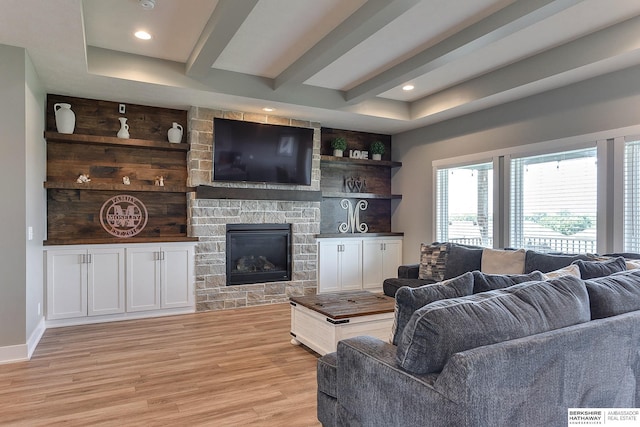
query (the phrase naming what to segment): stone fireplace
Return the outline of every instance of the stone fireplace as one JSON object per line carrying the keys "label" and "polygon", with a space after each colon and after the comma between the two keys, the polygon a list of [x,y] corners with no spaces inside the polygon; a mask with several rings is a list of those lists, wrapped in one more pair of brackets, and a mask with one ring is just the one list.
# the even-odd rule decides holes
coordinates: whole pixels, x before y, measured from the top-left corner
{"label": "stone fireplace", "polygon": [[[317,284],[317,246],[315,237],[320,231],[320,202],[313,197],[290,197],[289,193],[306,195],[318,193],[320,186],[320,124],[272,116],[192,107],[189,112],[189,186],[198,187],[198,193],[190,193],[188,204],[189,235],[198,238],[195,257],[196,293],[196,311],[203,311],[286,302],[290,296],[316,293]],[[212,183],[213,123],[213,117],[314,128],[314,145],[312,169],[312,181],[310,186],[238,183]],[[261,282],[246,284],[229,284],[227,260],[227,225],[234,226],[240,224],[262,227],[266,224],[283,226],[290,229],[290,278],[269,278]],[[213,190],[214,195],[207,194],[202,188]]]}

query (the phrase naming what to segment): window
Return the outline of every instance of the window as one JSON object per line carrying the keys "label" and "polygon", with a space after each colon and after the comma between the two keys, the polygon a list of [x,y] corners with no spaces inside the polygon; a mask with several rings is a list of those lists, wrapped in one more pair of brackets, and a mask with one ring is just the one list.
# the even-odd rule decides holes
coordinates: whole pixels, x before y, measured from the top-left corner
{"label": "window", "polygon": [[488,247],[492,247],[493,241],[493,162],[459,167],[438,169],[436,177],[436,240],[442,242],[446,241]]}
{"label": "window", "polygon": [[624,223],[624,251],[629,252],[640,252],[640,142],[639,138],[633,138],[632,140],[625,143],[624,156]]}
{"label": "window", "polygon": [[520,248],[532,249],[543,252],[596,253],[597,179],[597,151],[595,147],[558,153],[516,158],[510,161],[510,246]]}

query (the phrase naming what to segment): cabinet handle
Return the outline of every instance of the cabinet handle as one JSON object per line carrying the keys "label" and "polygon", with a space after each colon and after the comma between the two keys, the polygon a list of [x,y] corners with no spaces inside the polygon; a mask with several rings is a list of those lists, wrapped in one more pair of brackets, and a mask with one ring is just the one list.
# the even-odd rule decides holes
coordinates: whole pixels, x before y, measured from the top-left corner
{"label": "cabinet handle", "polygon": [[165,252],[163,251],[160,252],[161,257],[160,258],[161,260],[165,260]]}
{"label": "cabinet handle", "polygon": [[85,264],[86,262],[86,256],[85,254],[81,254],[80,258],[80,262],[81,264]]}
{"label": "cabinet handle", "polygon": [[92,263],[92,254],[88,254],[87,257],[87,264]]}
{"label": "cabinet handle", "polygon": [[383,250],[386,251],[386,243],[383,243]]}

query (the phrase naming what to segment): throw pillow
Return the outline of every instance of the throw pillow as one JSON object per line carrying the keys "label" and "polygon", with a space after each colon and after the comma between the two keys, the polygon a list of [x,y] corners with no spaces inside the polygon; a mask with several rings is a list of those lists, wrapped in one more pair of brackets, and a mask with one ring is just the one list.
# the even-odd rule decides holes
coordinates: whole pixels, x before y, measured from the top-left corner
{"label": "throw pillow", "polygon": [[582,279],[586,280],[601,277],[607,276],[614,273],[626,270],[626,263],[624,257],[619,257],[605,261],[588,261],[578,260],[573,262],[572,264],[578,265]]}
{"label": "throw pillow", "polygon": [[430,303],[438,300],[466,296],[472,294],[474,281],[472,272],[468,272],[456,278],[434,284],[427,285],[416,288],[402,287],[396,292],[395,299],[395,316],[394,325],[392,329],[392,344],[397,345],[400,337],[404,329],[414,312],[420,308]]}
{"label": "throw pillow", "polygon": [[485,273],[496,274],[523,274],[524,272],[526,251],[524,249],[512,250],[498,250],[485,248],[482,254],[481,271]]}
{"label": "throw pillow", "polygon": [[532,250],[528,250],[525,257],[525,273],[529,273],[537,270],[545,273],[560,269],[569,265],[574,261],[579,260],[583,260],[588,261],[593,259],[586,255],[563,255],[559,254],[555,255],[538,252]]}
{"label": "throw pillow", "polygon": [[473,271],[473,278],[474,282],[473,289],[474,294],[491,290],[506,288],[516,284],[522,283],[535,280],[540,281],[545,280],[544,275],[540,272],[536,271],[529,274],[513,275],[486,274],[479,271]]}
{"label": "throw pillow", "polygon": [[639,269],[640,267],[640,260],[636,259],[625,259],[626,269],[629,270]]}
{"label": "throw pillow", "polygon": [[473,247],[455,244],[451,244],[448,253],[446,264],[444,279],[450,279],[475,270],[480,270],[483,250],[481,247]]}
{"label": "throw pillow", "polygon": [[441,371],[451,355],[465,350],[531,335],[589,321],[590,317],[589,299],[584,281],[572,276],[565,276],[551,281],[536,281],[519,284],[503,289],[495,290],[459,298],[436,301],[416,311],[403,331],[396,354],[397,362],[401,368],[413,373],[422,374]]}
{"label": "throw pillow", "polygon": [[580,270],[578,266],[574,264],[562,268],[551,272],[544,273],[545,279],[551,279],[561,277],[567,275],[571,275],[576,277],[581,278]]}
{"label": "throw pillow", "polygon": [[633,270],[620,272],[607,276],[584,281],[589,295],[592,319],[598,319],[617,315],[640,309],[640,270]]}
{"label": "throw pillow", "polygon": [[447,257],[450,244],[446,243],[434,243],[430,245],[423,243],[421,245],[420,256],[419,279],[426,280],[433,280],[438,283],[444,279],[445,270]]}

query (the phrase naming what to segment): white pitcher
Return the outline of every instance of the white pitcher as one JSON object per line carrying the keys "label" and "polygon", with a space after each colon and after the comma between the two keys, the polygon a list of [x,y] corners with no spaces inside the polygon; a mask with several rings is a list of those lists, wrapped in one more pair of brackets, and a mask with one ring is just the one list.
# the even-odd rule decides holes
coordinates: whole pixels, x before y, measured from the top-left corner
{"label": "white pitcher", "polygon": [[55,103],[54,108],[56,126],[58,133],[67,134],[73,134],[75,126],[75,113],[71,109],[71,105],[67,103]]}
{"label": "white pitcher", "polygon": [[117,134],[117,138],[128,139],[129,137],[129,126],[126,122],[128,118],[120,117],[118,120],[120,121],[121,125],[120,129]]}
{"label": "white pitcher", "polygon": [[183,127],[179,124],[175,122],[172,123],[172,129],[171,127],[168,131],[168,141],[171,143],[181,143],[183,134]]}

